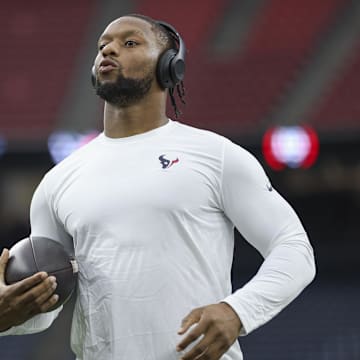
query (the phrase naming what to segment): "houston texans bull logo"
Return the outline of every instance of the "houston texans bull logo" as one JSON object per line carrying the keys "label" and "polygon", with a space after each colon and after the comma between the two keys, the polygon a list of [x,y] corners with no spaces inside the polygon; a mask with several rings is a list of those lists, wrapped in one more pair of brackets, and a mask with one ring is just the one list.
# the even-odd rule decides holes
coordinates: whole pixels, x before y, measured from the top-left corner
{"label": "houston texans bull logo", "polygon": [[177,158],[173,160],[168,160],[170,159],[165,158],[166,154],[162,154],[164,155],[159,156],[159,159],[161,163],[163,169],[167,169],[169,168],[176,163],[180,162],[179,161],[179,159]]}

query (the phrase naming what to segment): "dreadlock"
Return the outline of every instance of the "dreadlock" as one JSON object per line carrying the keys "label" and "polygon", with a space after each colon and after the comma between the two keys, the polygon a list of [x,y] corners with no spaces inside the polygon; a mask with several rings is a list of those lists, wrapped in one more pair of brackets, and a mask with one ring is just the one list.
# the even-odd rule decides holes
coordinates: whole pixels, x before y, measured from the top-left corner
{"label": "dreadlock", "polygon": [[[157,40],[159,44],[163,49],[161,56],[165,52],[170,49],[178,50],[177,39],[175,35],[168,31],[155,20],[150,17],[144,15],[138,14],[129,14],[128,16],[138,18],[143,20],[149,23],[156,36]],[[185,98],[185,89],[183,81],[180,81],[176,86],[176,92],[174,87],[168,89],[171,103],[176,119],[180,118],[181,112],[177,104],[175,95],[176,93],[182,104],[186,105]]]}
{"label": "dreadlock", "polygon": [[[169,93],[172,107],[173,107],[176,119],[178,119],[182,113],[179,109],[177,105],[174,93],[174,88],[169,88]],[[176,87],[177,94],[181,102],[185,105],[186,103],[184,98],[185,96],[185,90],[184,86],[183,81],[179,81],[181,82],[177,84]]]}

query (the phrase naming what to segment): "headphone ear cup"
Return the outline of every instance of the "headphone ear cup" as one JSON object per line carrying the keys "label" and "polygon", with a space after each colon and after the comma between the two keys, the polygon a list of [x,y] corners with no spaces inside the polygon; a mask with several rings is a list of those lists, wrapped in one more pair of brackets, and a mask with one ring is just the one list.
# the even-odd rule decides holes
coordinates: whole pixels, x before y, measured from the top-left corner
{"label": "headphone ear cup", "polygon": [[176,56],[177,52],[173,49],[168,49],[170,50],[165,51],[160,57],[158,61],[157,68],[157,77],[159,85],[164,89],[173,87],[176,85],[173,80],[172,77],[172,72],[171,65],[172,59]]}
{"label": "headphone ear cup", "polygon": [[91,72],[91,82],[93,87],[95,87],[97,81],[96,76],[96,71],[95,66],[93,66]]}
{"label": "headphone ear cup", "polygon": [[185,72],[185,61],[177,56],[171,61],[170,67],[171,75],[172,81],[173,79],[174,84],[178,84],[179,82],[183,80]]}

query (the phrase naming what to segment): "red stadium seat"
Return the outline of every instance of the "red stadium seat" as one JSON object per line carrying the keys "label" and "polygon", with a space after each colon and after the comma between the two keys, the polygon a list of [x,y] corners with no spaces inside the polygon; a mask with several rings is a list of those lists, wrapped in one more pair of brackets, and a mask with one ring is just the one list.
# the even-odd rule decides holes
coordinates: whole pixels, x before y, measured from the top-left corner
{"label": "red stadium seat", "polygon": [[137,2],[136,12],[161,20],[171,23],[182,35],[186,41],[187,47],[191,54],[196,51],[207,42],[212,34],[211,31],[216,24],[220,21],[225,10],[231,0],[183,0],[174,6],[174,2],[163,0],[141,0]]}
{"label": "red stadium seat", "polygon": [[273,0],[266,3],[265,7],[261,9],[248,39],[246,49],[234,59],[230,59],[221,63],[215,63],[208,60],[203,54],[189,63],[193,68],[194,77],[187,80],[190,96],[190,104],[186,113],[186,120],[193,124],[214,129],[228,134],[258,130],[262,122],[271,112],[273,107],[279,100],[289,85],[296,77],[299,70],[322,37],[337,16],[340,9],[344,4],[344,0],[320,0],[315,2],[311,0],[305,0],[300,3],[296,0]]}
{"label": "red stadium seat", "polygon": [[312,123],[320,130],[332,130],[340,127],[346,130],[350,130],[355,128],[359,129],[360,119],[360,103],[359,99],[360,69],[360,44],[354,51],[350,60],[342,73],[337,80],[325,95],[318,107],[314,111],[309,120]]}
{"label": "red stadium seat", "polygon": [[57,119],[57,115],[71,78],[74,73],[74,67],[77,52],[81,46],[92,8],[92,0],[80,0],[75,2],[68,0],[53,2],[39,0],[34,3],[29,1],[13,2],[5,2],[0,13],[1,30],[0,35],[3,51],[7,51],[5,56],[0,57],[0,67],[3,71],[2,80],[0,84],[0,112],[1,116],[0,133],[13,137],[38,137],[49,133],[54,126]]}

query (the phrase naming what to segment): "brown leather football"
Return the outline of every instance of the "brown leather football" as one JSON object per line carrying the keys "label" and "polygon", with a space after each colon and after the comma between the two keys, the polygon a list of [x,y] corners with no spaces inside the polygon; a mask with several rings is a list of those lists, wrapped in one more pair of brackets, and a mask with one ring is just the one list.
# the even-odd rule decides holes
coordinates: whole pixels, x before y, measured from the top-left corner
{"label": "brown leather football", "polygon": [[63,304],[70,298],[76,286],[78,269],[76,261],[65,249],[62,244],[51,239],[40,237],[29,237],[17,242],[10,250],[10,257],[6,268],[5,277],[5,281],[9,285],[28,277],[40,271],[44,271],[51,275],[55,276],[57,282],[57,286],[55,293],[59,295],[59,301],[48,311],[51,311]]}

